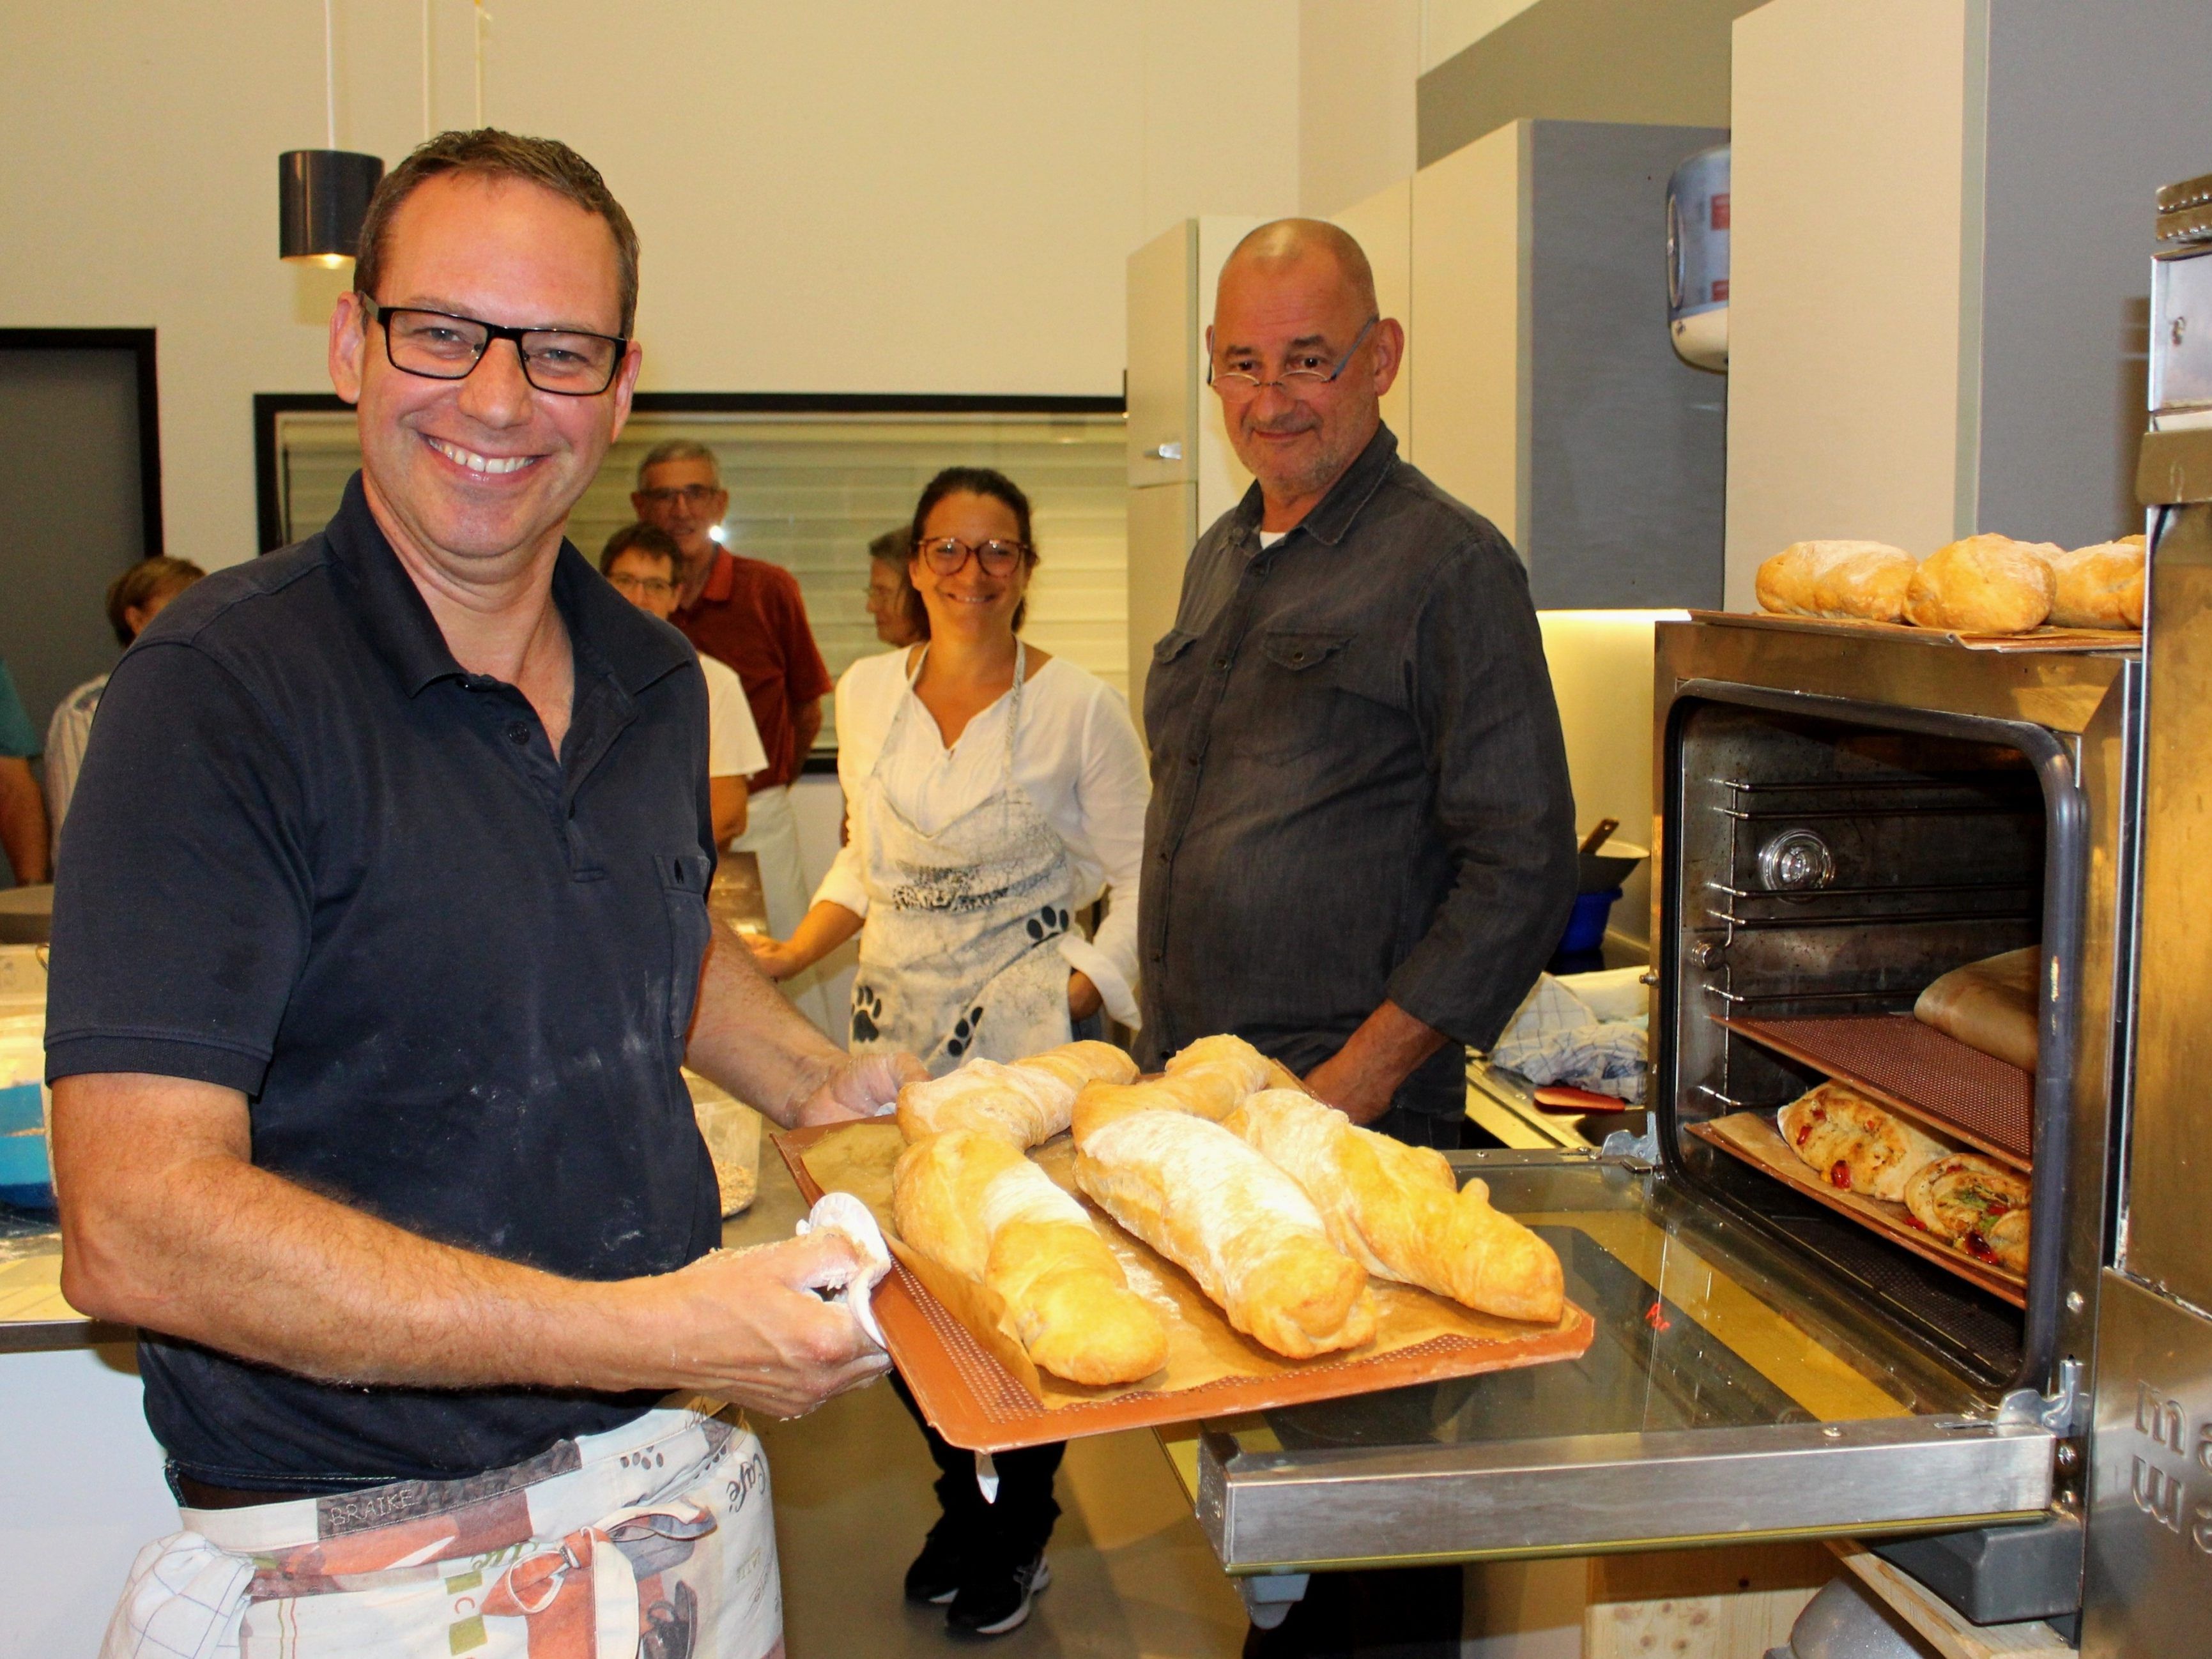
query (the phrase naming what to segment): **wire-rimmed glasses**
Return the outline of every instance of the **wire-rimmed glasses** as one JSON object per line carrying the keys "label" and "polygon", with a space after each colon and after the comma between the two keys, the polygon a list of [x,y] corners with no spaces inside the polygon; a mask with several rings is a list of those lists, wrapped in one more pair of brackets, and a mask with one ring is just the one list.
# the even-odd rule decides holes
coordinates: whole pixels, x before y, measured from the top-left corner
{"label": "wire-rimmed glasses", "polygon": [[1241,370],[1216,371],[1209,361],[1206,381],[1223,398],[1242,403],[1272,386],[1295,398],[1338,380],[1379,320],[1379,315],[1370,315],[1345,354],[1331,368],[1323,369],[1327,360],[1312,354],[1292,354],[1281,374],[1271,380]]}

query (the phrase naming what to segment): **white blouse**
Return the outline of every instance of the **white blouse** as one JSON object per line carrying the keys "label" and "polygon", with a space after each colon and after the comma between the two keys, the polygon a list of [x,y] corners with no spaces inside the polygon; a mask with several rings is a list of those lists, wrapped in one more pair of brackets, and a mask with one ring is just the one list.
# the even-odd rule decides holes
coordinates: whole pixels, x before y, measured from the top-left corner
{"label": "white blouse", "polygon": [[[1071,932],[1059,944],[1071,966],[1093,980],[1113,1018],[1133,1028],[1138,1023],[1136,926],[1144,824],[1150,789],[1147,761],[1121,695],[1079,666],[1054,656],[1025,684],[1013,757],[1013,780],[1060,836],[1072,859],[1072,909],[1109,894],[1109,908],[1094,941]],[[923,833],[933,834],[997,790],[1004,771],[1010,692],[972,719],[951,749],[908,684],[908,651],[902,649],[862,659],[848,668],[835,690],[839,777],[848,807],[849,838],[814,896],[865,916],[869,904],[862,876],[868,824],[852,808],[880,758],[885,791],[902,812]],[[894,751],[883,750],[899,706],[914,702]]]}

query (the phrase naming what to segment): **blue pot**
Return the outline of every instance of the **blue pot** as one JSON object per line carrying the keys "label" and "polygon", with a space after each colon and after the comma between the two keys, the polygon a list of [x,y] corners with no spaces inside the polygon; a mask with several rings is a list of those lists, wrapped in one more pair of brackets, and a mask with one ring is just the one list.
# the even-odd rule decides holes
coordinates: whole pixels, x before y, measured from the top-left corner
{"label": "blue pot", "polygon": [[1560,953],[1583,952],[1597,950],[1601,946],[1613,904],[1622,896],[1622,889],[1617,886],[1601,892],[1581,894],[1576,897],[1571,915],[1558,949]]}
{"label": "blue pot", "polygon": [[0,1204],[51,1214],[56,1208],[46,1134],[36,1129],[24,1133],[0,1134]]}

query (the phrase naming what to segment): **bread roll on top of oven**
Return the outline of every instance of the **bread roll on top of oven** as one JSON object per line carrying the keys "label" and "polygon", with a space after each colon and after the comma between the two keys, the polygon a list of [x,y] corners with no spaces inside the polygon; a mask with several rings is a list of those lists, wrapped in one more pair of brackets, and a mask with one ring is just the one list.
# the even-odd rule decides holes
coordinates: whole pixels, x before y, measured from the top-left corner
{"label": "bread roll on top of oven", "polygon": [[2139,534],[2069,550],[2050,550],[2043,554],[2054,575],[2055,596],[2049,620],[2055,625],[2119,630],[2141,629],[2143,613],[2146,566],[2144,538]]}
{"label": "bread roll on top of oven", "polygon": [[1906,599],[1906,619],[1917,627],[1971,634],[2020,634],[2039,627],[2049,617],[2056,595],[2056,580],[2046,556],[2062,552],[2051,544],[2027,544],[1998,534],[1978,534],[1949,544],[1930,555],[1912,576]]}
{"label": "bread roll on top of oven", "polygon": [[1876,542],[1835,539],[1797,542],[1761,564],[1755,578],[1755,593],[1762,608],[1773,614],[1898,622],[1905,616],[1906,594],[1917,563],[1905,550]]}

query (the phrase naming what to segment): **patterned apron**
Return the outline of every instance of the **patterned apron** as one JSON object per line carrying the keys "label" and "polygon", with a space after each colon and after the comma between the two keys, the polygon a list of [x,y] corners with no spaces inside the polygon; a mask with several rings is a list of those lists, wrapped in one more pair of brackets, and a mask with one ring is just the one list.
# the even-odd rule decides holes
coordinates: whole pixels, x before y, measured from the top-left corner
{"label": "patterned apron", "polygon": [[1018,640],[1002,775],[994,792],[933,834],[925,834],[891,801],[884,781],[884,760],[894,752],[906,720],[928,716],[912,690],[927,653],[925,646],[856,806],[857,821],[866,826],[864,881],[868,898],[853,994],[851,1049],[855,1052],[905,1050],[920,1056],[933,1077],[977,1056],[1008,1062],[1069,1041],[1068,966],[1057,945],[1069,927],[1073,877],[1066,844],[1013,779],[1013,759],[1026,675],[1026,651]]}

